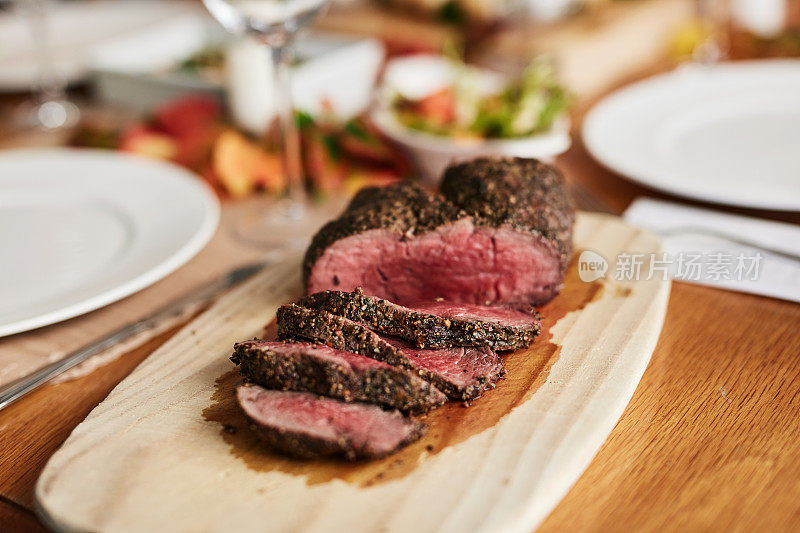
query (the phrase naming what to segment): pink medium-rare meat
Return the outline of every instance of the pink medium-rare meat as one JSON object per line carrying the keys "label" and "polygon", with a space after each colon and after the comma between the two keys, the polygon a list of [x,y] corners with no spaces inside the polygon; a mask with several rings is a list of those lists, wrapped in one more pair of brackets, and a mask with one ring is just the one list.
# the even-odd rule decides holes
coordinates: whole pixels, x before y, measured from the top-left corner
{"label": "pink medium-rare meat", "polygon": [[538,332],[542,326],[540,320],[534,312],[523,312],[515,309],[497,306],[484,306],[469,304],[448,302],[443,300],[426,301],[412,302],[411,307],[415,311],[428,313],[454,320],[477,321],[492,323],[505,327],[524,329]]}
{"label": "pink medium-rare meat", "polygon": [[386,230],[378,229],[366,231],[333,243],[318,261],[308,283],[307,292],[312,293],[327,289],[351,291],[360,286],[367,293],[402,304],[407,304],[419,300],[441,298],[451,301],[478,304],[499,303],[523,307],[548,301],[559,288],[562,277],[560,270],[553,267],[553,249],[539,238],[507,228],[477,227],[469,217],[439,227],[413,239],[402,239]]}
{"label": "pink medium-rare meat", "polygon": [[437,377],[439,381],[447,383],[450,387],[443,385],[444,389],[453,390],[452,398],[468,400],[474,399],[505,375],[505,370],[499,357],[489,349],[483,348],[458,347],[434,349],[420,349],[402,340],[390,337],[381,337],[384,341],[402,352],[405,357],[417,368],[422,370],[426,373]]}
{"label": "pink medium-rare meat", "polygon": [[319,344],[257,340],[236,343],[231,360],[239,366],[240,373],[248,380],[269,389],[304,391],[341,399],[348,402],[357,401],[377,404],[415,413],[423,413],[446,402],[445,395],[415,373],[371,358]]}
{"label": "pink medium-rare meat", "polygon": [[420,350],[401,340],[381,336],[359,323],[323,310],[310,309],[289,303],[278,309],[277,316],[279,338],[284,339],[302,339],[322,343],[340,350],[344,350],[369,357],[397,366],[414,371],[452,399],[469,400],[477,398],[506,373],[501,358],[489,348],[456,348],[433,350]]}
{"label": "pink medium-rare meat", "polygon": [[379,458],[388,455],[419,438],[424,432],[424,425],[412,418],[405,417],[397,410],[386,411],[375,405],[360,403],[349,403],[304,392],[268,390],[258,386],[240,386],[237,391],[237,400],[258,435],[274,449],[285,454],[301,458],[341,455],[351,460],[362,458]]}
{"label": "pink medium-rare meat", "polygon": [[378,189],[366,189],[357,195],[343,214],[316,234],[303,262],[307,294],[329,289],[351,291],[360,286],[366,293],[404,305],[417,301],[438,299],[475,304],[502,304],[522,309],[547,302],[559,291],[570,254],[574,214],[564,180],[555,169],[536,160],[483,158],[447,168],[441,187],[441,193],[431,193],[411,183]]}

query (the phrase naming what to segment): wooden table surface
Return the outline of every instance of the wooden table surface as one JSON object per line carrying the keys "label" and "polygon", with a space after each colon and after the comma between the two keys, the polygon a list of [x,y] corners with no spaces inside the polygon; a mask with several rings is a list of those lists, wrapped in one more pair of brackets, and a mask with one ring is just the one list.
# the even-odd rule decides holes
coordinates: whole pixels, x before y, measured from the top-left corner
{"label": "wooden table surface", "polygon": [[[800,525],[800,320],[800,305],[677,282],[673,286],[666,322],[655,353],[627,410],[585,473],[540,528],[540,532],[586,530],[608,531],[705,530],[796,530]],[[45,462],[72,430],[131,370],[176,330],[170,331],[82,378],[47,386],[0,412],[0,531],[39,531],[44,529],[34,514],[33,486]],[[557,163],[570,181],[581,183],[618,214],[638,195],[662,196],[625,180],[594,163],[578,140]],[[800,223],[800,214],[736,211]]]}

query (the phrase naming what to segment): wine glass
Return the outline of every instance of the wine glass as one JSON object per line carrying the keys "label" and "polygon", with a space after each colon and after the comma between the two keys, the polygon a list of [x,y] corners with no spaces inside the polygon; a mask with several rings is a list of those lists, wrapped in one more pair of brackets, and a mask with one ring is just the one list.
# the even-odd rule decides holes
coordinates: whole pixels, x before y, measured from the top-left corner
{"label": "wine glass", "polygon": [[695,62],[705,65],[713,65],[725,57],[728,45],[724,30],[728,16],[729,0],[695,0],[695,6],[701,29],[705,35],[702,41],[694,51],[693,56]]}
{"label": "wine glass", "polygon": [[16,112],[16,125],[22,129],[32,129],[57,130],[74,126],[78,122],[80,115],[78,107],[72,102],[68,100],[65,93],[66,83],[53,64],[53,51],[49,16],[52,0],[16,0],[17,8],[29,23],[37,64],[37,96],[35,100],[23,103]]}
{"label": "wine glass", "polygon": [[239,36],[250,35],[269,48],[271,61],[275,74],[276,105],[282,146],[283,169],[287,180],[288,193],[285,198],[271,202],[262,202],[258,215],[245,213],[235,230],[244,239],[270,249],[276,249],[288,246],[298,248],[304,245],[309,235],[322,222],[323,214],[319,208],[311,205],[304,184],[299,131],[294,118],[290,88],[289,72],[293,42],[299,32],[310,24],[327,4],[328,0],[202,0],[208,10],[227,31]]}

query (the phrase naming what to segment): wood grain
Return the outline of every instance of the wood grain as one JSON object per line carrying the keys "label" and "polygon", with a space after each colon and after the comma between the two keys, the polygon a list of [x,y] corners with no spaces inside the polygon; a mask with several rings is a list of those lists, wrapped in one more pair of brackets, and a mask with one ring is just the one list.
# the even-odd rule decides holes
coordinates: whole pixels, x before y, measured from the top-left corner
{"label": "wood grain", "polygon": [[[49,462],[37,484],[36,500],[53,523],[70,530],[128,531],[158,528],[176,531],[221,531],[234,527],[239,530],[375,531],[493,530],[526,531],[540,522],[580,475],[611,430],[634,391],[657,340],[666,307],[670,282],[658,279],[621,283],[608,278],[601,285],[581,282],[573,264],[563,293],[541,311],[551,315],[550,340],[509,357],[511,376],[468,409],[454,405],[430,416],[431,436],[394,456],[375,463],[357,464],[290,461],[273,455],[256,443],[238,449],[217,421],[202,416],[220,400],[219,378],[232,370],[227,357],[235,340],[253,336],[271,319],[277,306],[299,295],[299,256],[278,265],[226,297],[168,341],[128,377],[86,418]],[[656,252],[661,248],[659,238],[608,216],[580,215],[574,236],[577,248],[590,248],[611,259],[622,251]],[[547,360],[553,361],[545,380],[540,374]],[[232,421],[237,435],[248,429]],[[536,370],[528,372],[525,365],[529,360]]]}
{"label": "wood grain", "polygon": [[178,330],[173,328],[109,364],[100,371],[76,380],[50,385],[32,392],[29,396],[3,410],[0,416],[0,472],[5,473],[0,478],[0,498],[6,498],[13,503],[32,512],[34,507],[33,494],[34,485],[49,456],[64,442],[71,432],[108,394],[112,389],[158,346],[162,344]]}
{"label": "wood grain", "polygon": [[540,533],[562,531],[796,531],[800,522],[800,415],[800,305],[675,282],[663,334],[654,357],[622,419],[585,474],[540,529]]}
{"label": "wood grain", "polygon": [[37,519],[34,513],[28,509],[4,499],[0,499],[0,524],[3,531],[36,531],[37,533],[46,531]]}

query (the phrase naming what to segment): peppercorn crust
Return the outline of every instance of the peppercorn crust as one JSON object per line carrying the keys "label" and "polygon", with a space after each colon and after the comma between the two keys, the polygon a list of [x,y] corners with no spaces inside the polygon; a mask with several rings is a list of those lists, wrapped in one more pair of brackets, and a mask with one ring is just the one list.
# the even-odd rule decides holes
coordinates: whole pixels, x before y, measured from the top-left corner
{"label": "peppercorn crust", "polygon": [[530,345],[541,330],[541,321],[532,317],[530,327],[514,326],[473,319],[445,318],[394,304],[384,299],[365,295],[360,289],[350,292],[328,290],[310,295],[300,300],[297,304],[310,309],[320,309],[365,325],[381,333],[397,336],[412,342],[418,347],[431,349],[461,346],[468,347],[486,347],[496,350],[511,350],[524,348]]}
{"label": "peppercorn crust", "polygon": [[565,180],[557,169],[536,159],[516,158],[479,158],[447,167],[441,185],[442,194],[468,215],[474,217],[476,224],[494,227],[508,225],[518,230],[540,236],[553,242],[559,253],[562,275],[566,269],[572,250],[572,233],[574,222],[574,208]]}
{"label": "peppercorn crust", "polygon": [[429,382],[450,398],[461,400],[474,400],[498,380],[505,375],[505,369],[500,358],[486,348],[481,348],[481,353],[492,360],[491,370],[476,374],[467,383],[456,382],[448,376],[428,370],[415,363],[403,350],[381,338],[378,334],[355,322],[322,310],[312,310],[293,304],[281,306],[277,311],[278,335],[281,340],[302,339],[325,344],[333,348],[366,356],[413,372]]}
{"label": "peppercorn crust", "polygon": [[239,366],[239,370],[246,380],[270,389],[304,391],[352,402],[357,401],[377,404],[417,414],[424,413],[446,402],[445,395],[414,373],[399,368],[386,365],[358,369],[344,361],[317,356],[313,346],[305,343],[284,343],[283,347],[275,343],[253,340],[235,344],[231,360]]}

